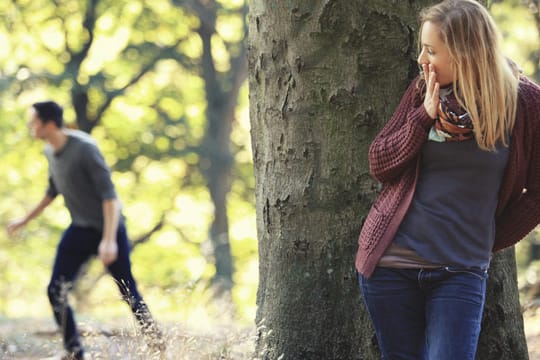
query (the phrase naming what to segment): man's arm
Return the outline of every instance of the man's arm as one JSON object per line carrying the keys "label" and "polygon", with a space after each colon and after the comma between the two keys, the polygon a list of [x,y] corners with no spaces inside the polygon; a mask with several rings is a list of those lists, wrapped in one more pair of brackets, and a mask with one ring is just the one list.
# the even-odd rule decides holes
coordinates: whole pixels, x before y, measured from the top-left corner
{"label": "man's arm", "polygon": [[39,203],[29,212],[21,219],[15,220],[8,224],[7,229],[9,236],[13,235],[24,226],[33,219],[41,214],[45,208],[51,204],[54,199],[55,198],[48,195],[45,195]]}
{"label": "man's arm", "polygon": [[119,204],[117,199],[108,199],[103,201],[102,205],[103,213],[103,219],[104,221],[103,226],[102,239],[98,249],[98,256],[105,266],[108,266],[116,260],[118,253],[117,241],[116,237],[120,218],[120,213]]}

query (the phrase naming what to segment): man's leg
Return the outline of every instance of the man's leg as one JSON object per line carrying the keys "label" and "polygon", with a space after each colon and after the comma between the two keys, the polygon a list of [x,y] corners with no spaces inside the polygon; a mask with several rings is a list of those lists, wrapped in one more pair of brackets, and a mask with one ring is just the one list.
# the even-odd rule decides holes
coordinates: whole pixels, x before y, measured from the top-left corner
{"label": "man's leg", "polygon": [[124,300],[128,303],[135,317],[141,328],[143,334],[147,339],[150,346],[163,350],[164,344],[161,332],[137,288],[136,282],[131,271],[131,265],[129,256],[130,248],[129,241],[126,231],[125,226],[120,224],[117,235],[118,251],[118,256],[115,262],[109,265],[108,269],[115,280],[122,295]]}
{"label": "man's leg", "polygon": [[87,261],[91,253],[83,247],[87,236],[84,230],[70,225],[64,233],[58,246],[51,277],[47,290],[50,303],[53,311],[54,317],[63,335],[64,348],[76,358],[82,358],[83,350],[78,331],[75,322],[73,312],[68,303],[67,295],[72,286],[78,272],[83,263]]}

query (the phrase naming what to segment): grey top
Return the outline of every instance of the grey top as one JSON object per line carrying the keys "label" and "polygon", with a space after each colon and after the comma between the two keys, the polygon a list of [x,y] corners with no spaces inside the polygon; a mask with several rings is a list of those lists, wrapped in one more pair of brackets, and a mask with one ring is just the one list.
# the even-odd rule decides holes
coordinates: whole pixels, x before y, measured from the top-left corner
{"label": "grey top", "polygon": [[103,224],[103,213],[102,204],[104,200],[117,198],[110,172],[94,140],[87,134],[81,131],[73,130],[66,130],[68,138],[64,147],[56,153],[50,144],[46,145],[44,151],[49,164],[49,184],[46,194],[53,199],[59,194],[63,195],[65,204],[69,211],[74,225],[102,230]]}
{"label": "grey top", "polygon": [[433,263],[464,268],[488,268],[495,236],[495,212],[498,201],[498,193],[508,158],[508,148],[498,145],[496,153],[479,149],[475,140],[458,142],[445,142],[427,141],[423,147],[420,174],[414,197],[406,216],[400,226],[394,240],[397,245],[414,250],[421,257]]}

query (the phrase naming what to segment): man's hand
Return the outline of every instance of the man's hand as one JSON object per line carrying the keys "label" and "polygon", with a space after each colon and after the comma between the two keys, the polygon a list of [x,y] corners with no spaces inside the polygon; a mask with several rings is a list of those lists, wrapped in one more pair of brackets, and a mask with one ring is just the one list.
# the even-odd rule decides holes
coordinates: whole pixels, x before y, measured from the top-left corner
{"label": "man's hand", "polygon": [[13,221],[7,225],[7,232],[10,237],[14,236],[17,232],[27,224],[27,220],[25,219],[21,219]]}
{"label": "man's hand", "polygon": [[9,236],[13,236],[22,228],[28,224],[29,222],[40,214],[41,214],[44,209],[51,204],[54,199],[48,195],[45,195],[39,203],[27,214],[23,218],[13,221],[7,225],[6,229]]}
{"label": "man's hand", "polygon": [[102,239],[98,248],[98,256],[105,266],[112,264],[117,258],[118,254],[118,247],[116,239],[106,239]]}

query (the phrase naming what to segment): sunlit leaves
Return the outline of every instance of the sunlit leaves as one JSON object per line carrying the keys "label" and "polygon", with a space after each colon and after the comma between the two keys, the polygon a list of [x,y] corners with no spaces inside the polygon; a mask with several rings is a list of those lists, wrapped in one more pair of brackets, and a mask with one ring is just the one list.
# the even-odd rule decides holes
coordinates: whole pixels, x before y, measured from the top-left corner
{"label": "sunlit leaves", "polygon": [[65,40],[62,22],[58,19],[54,19],[41,26],[40,39],[44,46],[49,50],[54,53],[58,53],[62,52],[65,47]]}
{"label": "sunlit leaves", "polygon": [[225,41],[230,42],[238,42],[242,40],[243,36],[244,19],[238,13],[233,15],[225,15],[218,17],[216,24],[216,29],[221,38]]}
{"label": "sunlit leaves", "polygon": [[[538,76],[537,72],[539,67],[538,60],[538,54],[540,43],[539,30],[534,21],[533,14],[523,1],[517,0],[506,0],[506,1],[494,3],[491,7],[491,11],[496,20],[503,37],[503,47],[506,55],[516,62],[522,69],[524,73],[530,76]],[[535,80],[540,81],[540,79]]]}
{"label": "sunlit leaves", "polygon": [[[92,133],[113,171],[113,179],[122,203],[130,235],[135,240],[164,218],[164,227],[133,253],[134,270],[140,278],[140,288],[180,288],[208,282],[214,271],[213,260],[207,251],[208,231],[214,211],[207,187],[207,181],[200,170],[208,167],[208,159],[202,156],[207,122],[205,85],[201,69],[202,43],[197,30],[201,23],[193,10],[168,0],[98,0],[96,9],[88,8],[94,1],[64,0],[0,1],[0,92],[0,143],[4,146],[0,158],[4,172],[0,189],[0,217],[6,221],[22,215],[40,199],[46,187],[47,169],[41,142],[30,139],[26,126],[26,109],[35,101],[53,99],[64,105],[66,122],[73,125],[77,123],[73,94],[88,102],[84,109],[91,121],[97,121]],[[0,276],[15,283],[0,286],[0,294],[27,294],[40,299],[48,310],[43,290],[56,244],[63,228],[69,224],[69,216],[60,198],[21,235],[21,243],[15,243],[0,233],[0,249],[9,249],[10,258],[0,252]],[[249,269],[251,275],[236,275],[240,303],[253,305],[256,280],[252,271],[256,266],[256,249],[249,139],[247,116],[247,85],[243,91],[232,136],[232,146],[237,163],[230,202],[231,241],[239,274]],[[243,39],[242,17],[237,10],[244,5],[242,1],[224,1],[219,9],[212,49],[213,61],[222,82],[226,83],[232,56]],[[23,269],[14,259],[23,258],[28,251],[32,252]],[[15,273],[29,270],[40,276],[19,276]],[[12,301],[0,302],[0,312],[12,306]],[[90,11],[96,18],[85,18]]]}
{"label": "sunlit leaves", "polygon": [[186,40],[179,45],[179,51],[186,56],[192,58],[197,59],[201,57],[202,53],[202,43],[199,37],[196,34],[192,34],[186,38]]}
{"label": "sunlit leaves", "polygon": [[244,6],[244,0],[221,0],[220,3],[225,9],[238,9]]}
{"label": "sunlit leaves", "polygon": [[212,54],[215,61],[214,62],[217,71],[224,73],[230,71],[230,61],[229,54],[225,45],[223,42],[221,37],[217,36],[212,36]]}
{"label": "sunlit leaves", "polygon": [[97,33],[95,41],[89,53],[89,55],[84,62],[81,70],[85,71],[88,75],[93,75],[103,70],[107,64],[118,58],[119,55],[123,49],[127,46],[131,32],[129,27],[122,26],[118,28],[111,34],[106,35]]}
{"label": "sunlit leaves", "polygon": [[[157,106],[169,116],[172,118],[179,118],[183,115],[184,111],[183,110],[183,106],[177,101],[171,97],[164,97],[157,102]],[[167,135],[173,137],[177,131],[174,127],[169,127],[170,129],[166,131]]]}

